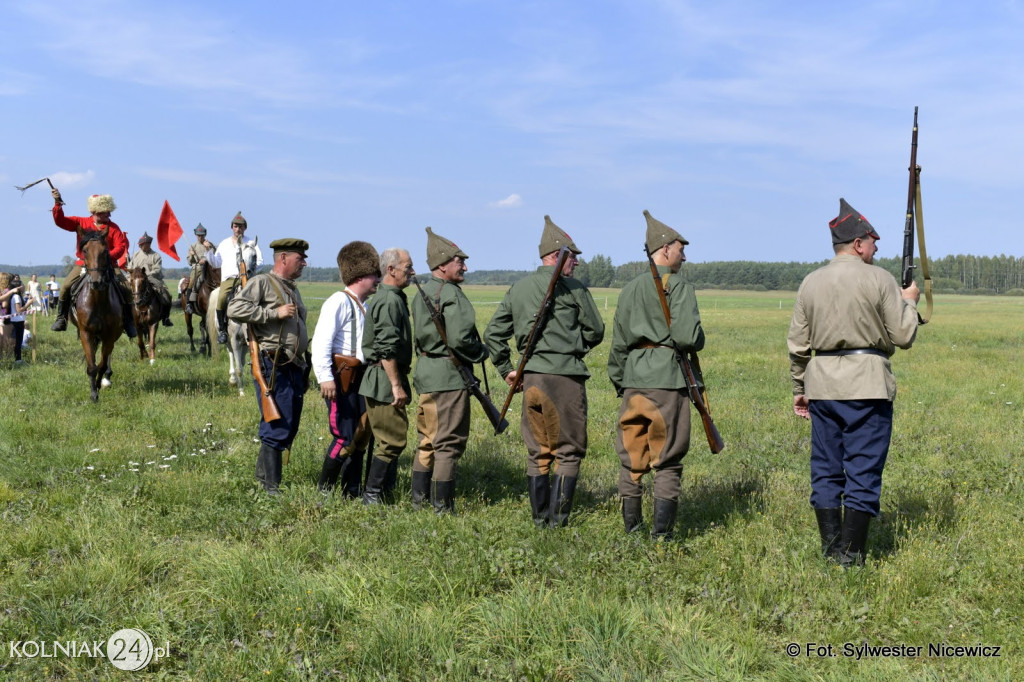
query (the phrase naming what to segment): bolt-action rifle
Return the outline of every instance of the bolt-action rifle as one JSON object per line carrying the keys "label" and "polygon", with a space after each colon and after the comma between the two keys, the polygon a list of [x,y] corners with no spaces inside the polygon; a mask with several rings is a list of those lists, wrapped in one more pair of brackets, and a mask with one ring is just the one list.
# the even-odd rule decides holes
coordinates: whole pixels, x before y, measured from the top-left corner
{"label": "bolt-action rifle", "polygon": [[926,304],[926,312],[924,316],[918,315],[920,325],[926,323],[930,318],[932,311],[932,283],[928,270],[924,238],[924,230],[920,181],[921,168],[917,163],[918,131],[918,108],[915,106],[909,170],[908,194],[901,267],[901,287],[906,288],[914,281],[914,239],[915,217],[919,245],[921,270],[924,278],[924,289]]}
{"label": "bolt-action rifle", "polygon": [[[706,389],[702,392],[695,377],[694,365],[700,373],[698,357],[695,352],[688,353],[678,352],[677,357],[684,375],[690,400],[699,413],[711,452],[715,454],[719,453],[725,448],[725,444],[711,416],[708,404]],[[644,250],[647,256],[663,313],[668,327],[671,332],[671,316],[665,291],[655,263],[645,243]]]}
{"label": "bolt-action rifle", "polygon": [[430,300],[421,286],[417,278],[413,277],[413,282],[417,288],[451,361],[458,371],[466,389],[479,402],[495,431],[495,435],[500,434],[510,426],[488,396],[480,387],[480,382],[473,373],[471,367],[461,360],[448,343],[445,321],[442,313]]}
{"label": "bolt-action rifle", "polygon": [[[274,400],[266,380],[263,375],[261,362],[259,345],[250,325],[246,325],[247,341],[249,349],[252,374],[258,386],[262,413],[264,421],[271,422],[283,418]],[[244,259],[239,258],[238,264],[239,276],[242,287],[246,286],[248,280],[247,269]]]}
{"label": "bolt-action rifle", "polygon": [[535,318],[534,324],[521,351],[520,361],[516,370],[516,377],[510,389],[499,416],[504,419],[514,395],[521,390],[525,366],[532,355],[543,328],[554,306],[554,290],[570,253],[569,247],[563,246],[559,251],[558,258],[544,297]]}

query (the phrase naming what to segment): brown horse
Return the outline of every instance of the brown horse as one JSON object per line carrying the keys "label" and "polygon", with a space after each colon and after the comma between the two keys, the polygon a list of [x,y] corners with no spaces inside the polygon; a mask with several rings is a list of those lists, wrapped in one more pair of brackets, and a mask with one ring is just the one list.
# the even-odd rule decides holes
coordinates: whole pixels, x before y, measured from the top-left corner
{"label": "brown horse", "polygon": [[[212,346],[206,325],[202,323],[208,309],[211,292],[219,288],[221,281],[221,269],[212,267],[204,261],[203,266],[203,281],[199,289],[196,293],[196,302],[194,308],[194,314],[200,321],[199,327],[201,338],[199,352],[209,357],[212,351]],[[187,313],[187,303],[189,292],[187,288],[181,295],[182,308],[185,313],[186,330],[189,337],[191,351],[195,352],[196,348],[193,340],[194,330],[192,318],[193,314]]]}
{"label": "brown horse", "polygon": [[[74,307],[71,321],[78,329],[80,341],[84,350],[91,390],[90,395],[92,402],[98,402],[100,386],[109,386],[112,373],[109,359],[116,341],[123,331],[121,303],[106,241],[108,227],[97,231],[78,229],[79,248],[85,265],[86,279],[74,299]],[[100,351],[100,363],[95,362],[98,347]]]}
{"label": "brown horse", "polygon": [[129,283],[133,296],[133,313],[135,325],[138,331],[137,340],[141,360],[146,360],[146,336],[144,332],[148,329],[149,358],[150,364],[154,364],[156,352],[157,333],[159,324],[165,313],[163,301],[147,276],[145,268],[138,267],[132,269],[129,274]]}

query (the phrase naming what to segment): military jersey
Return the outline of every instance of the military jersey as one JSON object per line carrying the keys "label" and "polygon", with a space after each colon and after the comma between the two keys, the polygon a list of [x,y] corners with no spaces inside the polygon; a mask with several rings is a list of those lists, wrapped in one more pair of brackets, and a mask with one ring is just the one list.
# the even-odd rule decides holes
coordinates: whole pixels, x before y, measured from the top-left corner
{"label": "military jersey", "polygon": [[162,258],[157,252],[153,251],[147,254],[140,248],[131,258],[128,263],[127,269],[140,268],[145,268],[146,272],[148,278],[163,281]]}
{"label": "military jersey", "polygon": [[[446,348],[421,296],[418,291],[413,296],[412,307],[416,348],[418,354],[414,376],[414,385],[418,393],[425,393],[463,389],[465,385],[458,370],[448,356]],[[475,325],[475,311],[465,294],[457,284],[433,276],[422,288],[434,307],[443,314],[445,331],[449,345],[459,359],[469,365],[483,361],[488,355]]]}
{"label": "military jersey", "polygon": [[212,253],[216,250],[216,247],[211,246],[208,250],[202,242],[195,242],[191,244],[187,253],[187,262],[192,265],[197,265],[206,255],[208,251]]}
{"label": "military jersey", "polygon": [[[839,254],[827,265],[812,272],[802,282],[798,292],[787,340],[790,357],[794,395],[804,395],[811,400],[832,400],[895,399],[896,385],[889,358],[897,348],[910,348],[915,338],[918,324],[917,309],[914,301],[903,299],[898,285],[892,274],[877,266],[866,264],[857,255]],[[835,351],[845,349],[874,349],[883,355],[865,354],[812,356],[812,351]]]}
{"label": "military jersey", "polygon": [[402,385],[407,394],[411,394],[407,373],[411,370],[413,348],[411,327],[406,294],[398,287],[381,283],[376,293],[367,300],[362,345],[363,353],[367,367],[360,385],[359,394],[383,403],[391,403],[394,399],[389,378],[379,360],[385,359],[395,359]]}
{"label": "military jersey", "polygon": [[[247,285],[240,290],[228,304],[227,313],[230,318],[238,322],[248,324],[258,341],[260,350],[274,353],[280,348],[278,363],[292,362],[305,369],[305,356],[309,341],[306,323],[307,310],[294,281],[282,278],[271,272],[250,277]],[[295,304],[299,313],[287,319],[279,319],[276,308],[289,303]]]}
{"label": "military jersey", "polygon": [[646,271],[628,283],[621,291],[614,319],[612,341],[608,362],[608,375],[618,393],[627,388],[681,389],[686,387],[686,380],[678,360],[678,355],[690,351],[701,351],[705,340],[694,290],[679,273],[671,273],[669,266],[657,266],[663,283],[667,274],[667,300],[672,324],[669,330],[652,274]]}
{"label": "military jersey", "polygon": [[[604,335],[604,324],[590,291],[578,280],[563,276],[558,279],[553,295],[554,305],[544,324],[543,330],[525,367],[525,371],[568,376],[590,376],[583,358],[588,351],[601,343]],[[511,286],[485,330],[484,339],[492,361],[503,377],[516,368],[511,361],[511,351],[507,340],[514,336],[519,351],[524,348],[554,271],[555,265],[546,265]]]}

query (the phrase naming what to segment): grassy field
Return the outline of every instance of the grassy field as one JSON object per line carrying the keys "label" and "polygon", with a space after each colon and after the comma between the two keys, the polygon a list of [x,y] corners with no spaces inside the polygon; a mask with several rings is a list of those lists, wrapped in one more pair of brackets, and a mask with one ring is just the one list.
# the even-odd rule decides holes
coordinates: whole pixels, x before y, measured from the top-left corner
{"label": "grassy field", "polygon": [[[698,296],[708,340],[702,359],[715,417],[728,448],[712,457],[697,423],[686,465],[676,541],[665,543],[623,534],[615,487],[618,463],[613,447],[617,401],[604,371],[610,337],[589,356],[590,444],[570,528],[535,531],[525,495],[525,452],[518,430],[518,398],[513,403],[513,428],[496,438],[478,409],[460,473],[456,517],[414,511],[408,501],[409,455],[402,456],[399,504],[383,510],[320,495],[314,488],[326,444],[325,409],[317,393],[310,393],[280,497],[268,499],[254,484],[256,405],[227,385],[227,356],[207,360],[190,354],[179,311],[173,329],[161,329],[158,362],[150,367],[123,338],[114,353],[114,384],[92,405],[76,335],[51,333],[41,317],[35,361],[22,368],[0,359],[0,677],[7,679],[121,679],[124,674],[104,658],[24,655],[12,642],[103,642],[120,628],[141,628],[169,653],[146,667],[146,675],[168,679],[535,680],[1011,680],[1024,678],[1021,645],[1024,572],[1022,298],[942,297],[916,345],[893,359],[899,385],[894,438],[882,496],[882,516],[872,525],[868,566],[843,572],[819,559],[816,525],[809,504],[809,424],[793,416],[785,340],[794,294],[701,291]],[[482,330],[505,290],[497,287],[468,287]],[[330,284],[303,286],[313,323]],[[924,647],[915,657],[866,651],[862,645]],[[597,289],[594,293],[610,327],[617,292]],[[947,647],[977,645],[1000,647],[998,657],[983,657]],[[491,384],[498,404],[505,396],[492,369]]]}

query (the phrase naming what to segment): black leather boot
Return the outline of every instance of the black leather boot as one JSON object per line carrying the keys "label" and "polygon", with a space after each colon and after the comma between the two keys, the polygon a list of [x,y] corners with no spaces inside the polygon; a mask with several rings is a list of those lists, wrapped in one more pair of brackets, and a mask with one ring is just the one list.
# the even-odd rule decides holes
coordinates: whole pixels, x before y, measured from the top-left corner
{"label": "black leather boot", "polygon": [[272,495],[276,495],[279,491],[282,474],[282,452],[264,443],[260,449],[256,464],[256,478],[260,481],[267,492]]}
{"label": "black leather boot", "polygon": [[621,499],[622,505],[622,510],[625,532],[632,533],[640,530],[643,524],[642,509],[642,497],[627,497]]}
{"label": "black leather boot", "polygon": [[350,499],[355,499],[361,496],[363,465],[365,455],[364,451],[350,454],[346,459],[350,462],[347,466],[343,468],[340,477],[342,492],[343,496]]}
{"label": "black leather boot", "polygon": [[137,331],[134,324],[134,316],[130,305],[127,305],[122,308],[123,327],[125,335],[130,339],[137,337]]}
{"label": "black leather boot", "polygon": [[384,488],[389,468],[389,462],[379,459],[375,457],[371,457],[364,491],[362,501],[364,505],[381,505],[385,503],[385,495]]}
{"label": "black leather boot", "polygon": [[814,508],[821,539],[821,550],[824,558],[839,561],[838,547],[842,531],[842,508]]}
{"label": "black leather boot", "polygon": [[653,525],[651,535],[651,539],[658,539],[671,540],[673,536],[675,520],[677,512],[678,504],[677,500],[670,500],[654,498],[654,506]]}
{"label": "black leather boot", "polygon": [[434,510],[438,515],[455,513],[454,512],[455,480],[447,481],[433,481],[431,493],[431,502]]}
{"label": "black leather boot", "polygon": [[332,458],[329,456],[325,456],[318,484],[318,488],[322,493],[327,494],[334,488],[342,471],[346,468],[346,464],[350,464],[349,458]]}
{"label": "black leather boot", "polygon": [[164,326],[168,327],[172,327],[173,323],[170,319],[170,308],[169,305],[161,321]]}
{"label": "black leather boot", "polygon": [[575,489],[578,477],[572,477],[556,475],[553,482],[553,491],[554,495],[550,512],[550,527],[563,527],[567,525],[572,506]]}
{"label": "black leather boot", "polygon": [[431,481],[432,475],[432,471],[419,471],[413,470],[411,474],[411,495],[413,508],[417,510],[421,509],[428,500],[430,496]]}
{"label": "black leather boot", "polygon": [[227,336],[227,318],[226,309],[218,309],[216,312],[218,330],[217,335],[217,342],[222,345],[226,345],[228,341]]}
{"label": "black leather boot", "polygon": [[57,316],[51,327],[51,330],[57,332],[64,331],[67,329],[69,310],[70,312],[70,297],[67,299],[60,299],[58,303]]}
{"label": "black leather boot", "polygon": [[550,502],[550,480],[548,475],[528,476],[528,489],[533,520],[537,529],[547,525],[548,521]]}
{"label": "black leather boot", "polygon": [[852,566],[864,566],[866,554],[866,544],[869,526],[872,516],[868,513],[846,507],[844,511],[844,516],[842,526],[841,537],[838,548],[838,560],[841,566],[848,568]]}
{"label": "black leather boot", "polygon": [[382,500],[387,504],[394,504],[395,500],[394,492],[397,484],[398,459],[397,457],[389,463],[383,486],[383,491]]}

